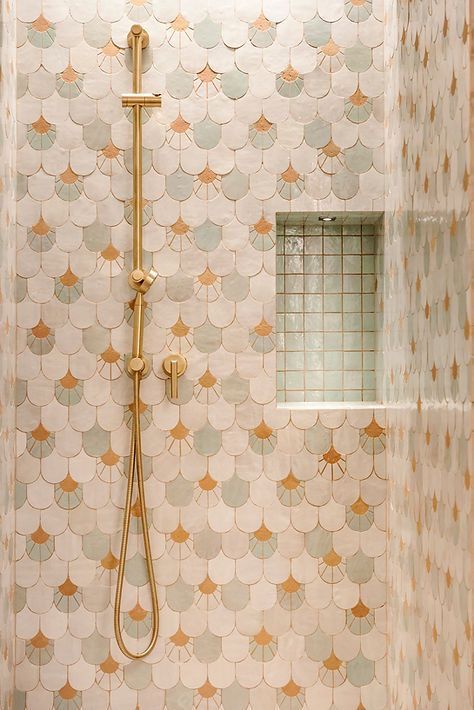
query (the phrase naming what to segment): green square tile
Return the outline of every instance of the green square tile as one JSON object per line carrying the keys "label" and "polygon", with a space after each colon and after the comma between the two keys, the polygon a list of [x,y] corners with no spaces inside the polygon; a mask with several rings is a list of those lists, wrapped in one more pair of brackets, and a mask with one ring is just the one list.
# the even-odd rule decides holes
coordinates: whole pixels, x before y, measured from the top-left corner
{"label": "green square tile", "polygon": [[342,294],[325,294],[324,299],[324,311],[327,313],[337,313],[342,312]]}
{"label": "green square tile", "polygon": [[304,337],[302,333],[286,333],[286,351],[300,351],[304,350]]}
{"label": "green square tile", "polygon": [[285,363],[285,370],[287,371],[296,370],[304,370],[304,352],[286,352]]}
{"label": "green square tile", "polygon": [[324,256],[324,271],[325,275],[334,274],[338,274],[342,273],[342,260],[341,256],[330,255],[328,256]]}
{"label": "green square tile", "polygon": [[304,390],[304,372],[300,372],[286,371],[286,388],[290,390]]}
{"label": "green square tile", "polygon": [[344,389],[362,389],[362,371],[344,371]]}
{"label": "green square tile", "polygon": [[324,332],[338,331],[342,330],[342,313],[324,313]]}
{"label": "green square tile", "polygon": [[285,300],[285,313],[302,313],[304,309],[303,306],[304,304],[303,295],[295,294],[289,294],[291,295],[286,295]]}
{"label": "green square tile", "polygon": [[305,294],[304,299],[304,308],[305,312],[309,313],[316,312],[321,312],[322,310],[323,300],[322,295],[318,294]]}
{"label": "green square tile", "polygon": [[342,290],[342,275],[324,275],[324,293],[340,293]]}
{"label": "green square tile", "polygon": [[360,294],[343,294],[343,309],[345,313],[350,312],[360,312],[362,307],[362,298]]}
{"label": "green square tile", "polygon": [[344,313],[343,320],[343,329],[346,333],[346,331],[362,331],[362,317],[360,313]]}
{"label": "green square tile", "polygon": [[343,401],[344,399],[343,391],[342,390],[330,389],[326,389],[324,392],[324,401],[329,402],[336,402]]}
{"label": "green square tile", "polygon": [[285,242],[285,255],[296,254],[303,254],[303,236],[285,236],[284,242]]}
{"label": "green square tile", "polygon": [[292,255],[284,257],[285,261],[285,274],[303,274],[303,255]]}
{"label": "green square tile", "polygon": [[374,370],[375,366],[375,352],[364,352],[363,355],[363,369],[366,370]]}
{"label": "green square tile", "polygon": [[374,312],[375,310],[375,295],[374,293],[370,293],[368,294],[363,294],[362,298],[363,308],[364,312],[368,313],[369,312]]}
{"label": "green square tile", "polygon": [[322,264],[322,255],[306,255],[304,259],[304,269],[306,274],[321,274],[323,265]]}
{"label": "green square tile", "polygon": [[314,313],[310,314],[306,314],[304,318],[304,329],[306,333],[315,332],[319,332],[323,330],[323,317],[322,313]]}
{"label": "green square tile", "polygon": [[321,350],[323,346],[324,338],[323,332],[317,333],[314,332],[310,333],[305,333],[305,349],[308,353],[308,351]]}
{"label": "green square tile", "polygon": [[328,389],[333,390],[342,389],[343,385],[343,374],[342,370],[338,371],[330,371],[325,369],[324,374],[324,385],[326,390]]}
{"label": "green square tile", "polygon": [[305,293],[311,294],[316,293],[321,293],[322,289],[323,281],[323,276],[319,274],[308,274],[304,276],[304,281]]}
{"label": "green square tile", "polygon": [[324,354],[322,350],[309,352],[311,351],[306,350],[305,355],[305,367],[307,371],[314,370],[322,370],[324,365]]}
{"label": "green square tile", "polygon": [[325,236],[323,243],[324,255],[337,255],[341,254],[342,250],[342,238],[337,236]]}
{"label": "green square tile", "polygon": [[324,354],[324,367],[325,371],[338,370],[338,371],[343,369],[343,351],[326,351]]}
{"label": "green square tile", "polygon": [[324,386],[324,375],[323,371],[311,371],[305,373],[305,384],[307,390],[311,389],[315,389],[322,390]]}
{"label": "green square tile", "polygon": [[350,332],[348,333],[344,333],[343,337],[344,345],[344,350],[362,350],[362,334],[355,332]]}
{"label": "green square tile", "polygon": [[324,401],[324,393],[322,390],[316,391],[318,390],[313,390],[311,391],[306,391],[305,396],[305,401],[310,402],[320,402]]}
{"label": "green square tile", "polygon": [[360,255],[349,255],[343,257],[343,274],[362,274],[362,263]]}
{"label": "green square tile", "polygon": [[354,254],[362,254],[362,246],[361,237],[357,236],[345,236],[342,243],[343,248],[343,252],[345,255]]}
{"label": "green square tile", "polygon": [[285,330],[288,332],[303,332],[304,326],[303,314],[296,314],[287,314],[285,318]]}
{"label": "green square tile", "polygon": [[373,256],[363,256],[362,259],[362,273],[365,274],[374,274],[375,272],[375,257]]}
{"label": "green square tile", "polygon": [[375,314],[371,313],[365,313],[363,316],[363,330],[367,332],[368,331],[375,331]]}
{"label": "green square tile", "polygon": [[363,349],[366,350],[374,350],[375,348],[375,333],[371,332],[363,332],[362,337],[363,335]]}
{"label": "green square tile", "polygon": [[361,370],[363,361],[362,354],[361,352],[344,352],[344,370]]}
{"label": "green square tile", "polygon": [[356,275],[344,275],[343,280],[343,289],[345,293],[361,293],[361,285],[362,281],[360,275]]}
{"label": "green square tile", "polygon": [[344,401],[349,402],[355,402],[362,401],[362,398],[363,394],[362,390],[350,390],[344,389]]}
{"label": "green square tile", "polygon": [[374,389],[375,387],[375,372],[373,371],[364,371],[363,374],[363,385],[364,389]]}
{"label": "green square tile", "polygon": [[318,255],[322,254],[323,248],[323,238],[320,236],[310,236],[304,238],[304,250],[305,254],[312,255],[310,254]]}
{"label": "green square tile", "polygon": [[336,332],[332,333],[328,332],[324,334],[324,350],[342,350],[343,346],[343,332]]}
{"label": "green square tile", "polygon": [[374,293],[375,291],[375,276],[373,275],[363,275],[362,280],[362,291],[365,293]]}
{"label": "green square tile", "polygon": [[285,293],[304,293],[304,284],[303,275],[286,275],[285,278]]}

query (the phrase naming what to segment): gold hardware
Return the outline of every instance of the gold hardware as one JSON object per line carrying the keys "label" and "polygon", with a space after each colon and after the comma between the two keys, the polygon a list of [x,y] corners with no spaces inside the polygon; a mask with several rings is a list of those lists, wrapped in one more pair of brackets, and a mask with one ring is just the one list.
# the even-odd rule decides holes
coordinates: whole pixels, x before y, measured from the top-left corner
{"label": "gold hardware", "polygon": [[161,107],[161,96],[156,94],[146,93],[133,93],[129,94],[122,94],[122,107],[133,107],[137,106],[146,107]]}
{"label": "gold hardware", "polygon": [[[161,106],[161,98],[155,94],[141,94],[142,50],[149,45],[149,34],[139,25],[133,25],[128,35],[128,43],[132,50],[133,72],[133,94],[125,94],[122,98],[122,105],[133,107],[133,250],[132,254],[133,268],[129,278],[129,284],[136,292],[133,310],[133,331],[132,352],[127,364],[127,372],[133,379],[133,391],[132,420],[127,489],[125,506],[114,608],[114,627],[117,643],[122,653],[131,659],[138,660],[148,655],[155,646],[159,631],[159,607],[147,518],[142,456],[140,411],[141,407],[140,394],[141,381],[149,371],[149,364],[143,353],[144,312],[146,305],[143,297],[157,277],[157,272],[152,268],[147,272],[143,271],[142,221],[142,133],[141,110],[143,106]],[[121,613],[121,605],[133,500],[135,473],[137,482],[138,502],[137,510],[141,519],[146,565],[151,595],[151,636],[147,647],[142,652],[134,653],[127,648],[122,636]]]}
{"label": "gold hardware", "polygon": [[144,272],[140,269],[136,269],[131,272],[128,277],[129,285],[134,289],[144,294],[147,292],[157,278],[158,274],[152,267],[147,273]]}
{"label": "gold hardware", "polygon": [[170,399],[177,399],[178,395],[178,378],[182,376],[187,367],[187,360],[182,354],[170,354],[164,360],[162,366],[164,371],[170,378]]}

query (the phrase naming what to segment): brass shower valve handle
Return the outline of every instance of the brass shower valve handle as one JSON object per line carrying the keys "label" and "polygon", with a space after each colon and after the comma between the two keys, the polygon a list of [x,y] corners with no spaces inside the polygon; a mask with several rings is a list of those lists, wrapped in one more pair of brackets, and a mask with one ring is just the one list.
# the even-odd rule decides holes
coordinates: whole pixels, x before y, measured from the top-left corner
{"label": "brass shower valve handle", "polygon": [[164,371],[170,378],[170,399],[178,399],[178,379],[185,373],[187,366],[187,360],[182,354],[177,353],[168,355],[164,360],[162,366]]}
{"label": "brass shower valve handle", "polygon": [[128,93],[122,95],[122,107],[132,107],[137,106],[151,108],[160,108],[162,104],[161,95],[150,93]]}
{"label": "brass shower valve handle", "polygon": [[145,272],[141,269],[135,269],[130,273],[129,278],[129,285],[135,290],[145,294],[153,284],[158,275],[158,273],[152,268],[147,272]]}

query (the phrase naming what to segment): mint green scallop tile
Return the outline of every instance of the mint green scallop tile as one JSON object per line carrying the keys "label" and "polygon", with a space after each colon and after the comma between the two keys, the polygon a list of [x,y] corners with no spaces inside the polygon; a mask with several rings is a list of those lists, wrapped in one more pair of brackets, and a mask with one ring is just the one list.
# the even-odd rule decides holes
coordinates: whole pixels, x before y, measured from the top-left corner
{"label": "mint green scallop tile", "polygon": [[91,21],[85,22],[83,26],[84,40],[88,45],[97,49],[102,49],[107,44],[110,39],[111,33],[111,24],[101,20],[97,15]]}
{"label": "mint green scallop tile", "polygon": [[166,497],[170,505],[177,507],[187,506],[192,502],[194,486],[192,481],[187,480],[180,474],[174,479],[166,483]]}
{"label": "mint green scallop tile", "polygon": [[208,14],[203,20],[195,25],[193,36],[195,43],[206,49],[210,49],[218,45],[221,39],[222,33],[222,27],[221,23],[215,23]]}
{"label": "mint green scallop tile", "polygon": [[372,51],[370,47],[365,46],[358,40],[353,46],[345,50],[345,61],[347,68],[351,71],[359,73],[367,71],[372,63]]}
{"label": "mint green scallop tile", "polygon": [[193,192],[193,186],[194,180],[193,176],[185,173],[180,166],[175,172],[165,177],[166,189],[167,193],[171,198],[179,201],[183,201],[189,198]]}
{"label": "mint green scallop tile", "polygon": [[188,708],[192,708],[194,703],[194,690],[185,686],[180,681],[177,685],[170,689],[166,689],[166,710],[185,710]]}
{"label": "mint green scallop tile", "polygon": [[166,587],[166,600],[169,607],[174,611],[182,612],[187,610],[192,606],[194,599],[194,593],[193,586],[184,582],[181,576],[172,584]]}
{"label": "mint green scallop tile", "polygon": [[319,422],[315,426],[309,429],[305,433],[305,440],[306,448],[312,453],[323,455],[330,447],[331,437],[330,431]]}
{"label": "mint green scallop tile", "polygon": [[193,278],[184,274],[184,273],[180,271],[172,276],[171,276],[166,279],[167,296],[173,301],[181,303],[190,299],[193,295]]}
{"label": "mint green scallop tile", "polygon": [[81,645],[82,653],[86,662],[93,665],[98,665],[104,661],[108,657],[110,640],[101,635],[95,627],[93,634],[83,639],[82,640]]}
{"label": "mint green scallop tile", "polygon": [[346,167],[350,171],[359,174],[367,172],[373,165],[372,149],[365,147],[359,140],[355,145],[345,150]]}
{"label": "mint green scallop tile", "polygon": [[231,375],[222,379],[222,395],[226,402],[233,404],[240,404],[248,398],[249,392],[249,381],[243,378],[235,371]]}
{"label": "mint green scallop tile", "polygon": [[[246,608],[250,599],[250,591],[249,586],[235,577],[232,581],[222,585],[221,594],[222,592],[222,602],[224,607],[232,611],[240,611]],[[263,618],[262,620],[262,626],[263,624]]]}
{"label": "mint green scallop tile", "polygon": [[100,118],[96,118],[94,121],[88,124],[83,127],[83,136],[85,145],[93,150],[101,150],[108,144],[111,138],[111,126],[102,121]]}
{"label": "mint green scallop tile", "polygon": [[149,686],[151,681],[152,665],[143,661],[137,660],[125,665],[124,670],[124,680],[127,686],[135,690],[142,690]]}
{"label": "mint green scallop tile", "polygon": [[193,76],[191,73],[184,71],[183,67],[178,67],[175,71],[167,75],[166,80],[166,91],[174,98],[179,99],[183,99],[187,97],[192,93],[194,82]]}
{"label": "mint green scallop tile", "polygon": [[241,275],[235,270],[223,278],[222,279],[222,293],[228,301],[239,302],[244,301],[250,291],[249,277]]}
{"label": "mint green scallop tile", "polygon": [[111,228],[96,221],[90,225],[85,227],[83,231],[83,240],[87,249],[94,252],[99,252],[105,249],[110,244],[111,238]]}
{"label": "mint green scallop tile", "polygon": [[239,478],[237,474],[234,474],[233,476],[222,484],[222,499],[225,504],[233,508],[237,508],[240,507],[246,503],[249,497],[249,483]]}
{"label": "mint green scallop tile", "polygon": [[221,241],[222,237],[222,227],[214,224],[207,219],[203,224],[195,228],[195,242],[199,249],[208,252],[215,250]]}
{"label": "mint green scallop tile", "polygon": [[221,126],[210,119],[208,115],[203,121],[194,124],[194,142],[201,148],[209,150],[217,146],[221,138]]}
{"label": "mint green scallop tile", "polygon": [[98,355],[106,351],[110,344],[110,331],[98,324],[95,324],[83,330],[83,342],[84,346],[88,352]]}
{"label": "mint green scallop tile", "polygon": [[375,676],[375,662],[364,657],[361,651],[359,651],[358,655],[352,660],[347,663],[347,679],[354,687],[362,687],[370,684]]}
{"label": "mint green scallop tile", "polygon": [[198,351],[208,353],[215,352],[221,346],[222,338],[222,333],[221,329],[211,324],[209,320],[208,320],[201,326],[197,327],[194,331],[194,344]]}
{"label": "mint green scallop tile", "polygon": [[222,642],[220,638],[214,634],[207,628],[204,633],[194,638],[194,652],[197,660],[202,663],[215,663],[219,658],[222,651]]}
{"label": "mint green scallop tile", "polygon": [[242,687],[236,680],[229,686],[222,689],[222,707],[228,710],[248,710],[250,703],[250,694],[249,689]]}
{"label": "mint green scallop tile", "polygon": [[322,557],[329,553],[333,547],[333,537],[331,532],[324,529],[318,524],[314,530],[305,534],[305,548],[309,555],[315,558]]}
{"label": "mint green scallop tile", "polygon": [[214,559],[218,556],[221,551],[221,535],[206,526],[204,529],[194,535],[194,550],[197,556],[203,559],[209,560]]}
{"label": "mint green scallop tile", "polygon": [[249,176],[242,174],[236,167],[233,170],[222,178],[222,191],[227,198],[231,200],[237,200],[241,199],[247,195],[249,191]]}
{"label": "mint green scallop tile", "polygon": [[222,434],[207,422],[203,428],[195,432],[194,437],[194,446],[197,452],[205,456],[211,456],[216,454],[221,447],[222,441]]}
{"label": "mint green scallop tile", "polygon": [[96,423],[90,430],[83,432],[83,447],[85,452],[90,456],[99,457],[103,455],[110,447],[110,433],[101,428],[99,424]]}
{"label": "mint green scallop tile", "polygon": [[347,577],[353,582],[357,584],[363,584],[368,582],[372,578],[374,571],[374,559],[367,557],[360,549],[356,554],[348,558],[346,564]]}
{"label": "mint green scallop tile", "polygon": [[305,638],[305,649],[309,658],[314,661],[323,661],[331,655],[332,649],[332,639],[322,631],[319,626],[316,631]]}
{"label": "mint green scallop tile", "polygon": [[320,47],[326,45],[329,41],[331,37],[331,23],[325,21],[316,14],[316,17],[309,21],[303,24],[304,30],[304,38],[309,45],[313,47]]}
{"label": "mint green scallop tile", "polygon": [[248,74],[244,73],[237,69],[223,73],[221,81],[221,87],[224,94],[230,98],[235,99],[241,98],[248,92],[249,80]]}
{"label": "mint green scallop tile", "polygon": [[83,540],[82,549],[84,555],[88,559],[99,561],[106,557],[110,550],[110,540],[109,536],[102,532],[96,527],[90,532],[84,535],[82,539]]}
{"label": "mint green scallop tile", "polygon": [[357,193],[359,189],[359,177],[345,169],[332,176],[332,188],[335,195],[341,199],[346,200],[353,198]]}

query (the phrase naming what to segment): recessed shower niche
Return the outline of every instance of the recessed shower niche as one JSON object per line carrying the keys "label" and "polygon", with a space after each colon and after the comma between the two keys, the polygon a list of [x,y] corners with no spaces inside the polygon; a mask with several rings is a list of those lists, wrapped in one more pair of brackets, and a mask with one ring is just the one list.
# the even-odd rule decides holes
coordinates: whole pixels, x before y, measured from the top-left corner
{"label": "recessed shower niche", "polygon": [[277,400],[280,405],[317,402],[375,402],[379,399],[382,350],[380,345],[383,301],[383,212],[294,212],[277,214],[277,254],[276,258],[277,290]]}

